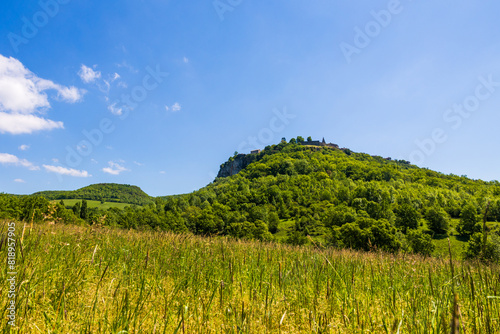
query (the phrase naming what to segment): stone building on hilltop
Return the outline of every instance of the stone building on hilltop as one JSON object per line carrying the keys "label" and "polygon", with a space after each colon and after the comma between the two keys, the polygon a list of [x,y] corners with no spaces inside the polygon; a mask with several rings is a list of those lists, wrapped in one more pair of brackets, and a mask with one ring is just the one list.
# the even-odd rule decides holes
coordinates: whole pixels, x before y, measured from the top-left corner
{"label": "stone building on hilltop", "polygon": [[326,143],[325,139],[323,137],[322,141],[317,140],[313,141],[314,140],[308,141],[300,142],[301,145],[312,146],[324,146],[338,149],[340,147],[336,144],[330,143]]}

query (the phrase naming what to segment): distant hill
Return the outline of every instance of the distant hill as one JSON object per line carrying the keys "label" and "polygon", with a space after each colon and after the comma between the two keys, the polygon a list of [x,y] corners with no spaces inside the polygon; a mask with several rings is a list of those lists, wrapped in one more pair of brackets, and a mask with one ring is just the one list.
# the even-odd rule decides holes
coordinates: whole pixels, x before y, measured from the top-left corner
{"label": "distant hill", "polygon": [[43,191],[32,194],[35,195],[40,195],[50,200],[71,199],[82,199],[108,202],[129,203],[127,204],[144,205],[150,203],[153,199],[138,187],[137,186],[109,183],[102,183],[100,184],[95,184],[72,191]]}

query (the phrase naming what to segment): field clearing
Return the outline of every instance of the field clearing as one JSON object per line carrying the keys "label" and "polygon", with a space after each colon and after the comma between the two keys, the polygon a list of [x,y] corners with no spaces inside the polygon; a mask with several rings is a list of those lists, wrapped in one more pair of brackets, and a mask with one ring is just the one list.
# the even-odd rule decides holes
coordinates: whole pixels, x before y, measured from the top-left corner
{"label": "field clearing", "polygon": [[[158,232],[85,227],[66,225],[28,225],[18,222],[16,226],[17,244],[16,282],[17,310],[15,333],[397,333],[434,333],[449,332],[453,306],[453,290],[458,297],[460,327],[468,333],[495,333],[500,327],[500,270],[498,266],[488,266],[478,263],[454,261],[451,268],[449,259],[343,251],[235,240],[219,237],[209,238]],[[6,317],[7,298],[0,299],[3,320],[0,326],[2,332],[9,333]],[[7,223],[0,222],[0,241],[6,236]],[[8,270],[1,270],[0,281],[6,282]],[[0,296],[6,296],[7,284],[1,283]],[[5,241],[0,245],[1,255],[7,257]]]}
{"label": "field clearing", "polygon": [[[107,210],[108,208],[115,207],[121,209],[125,208],[127,206],[131,206],[131,204],[125,203],[108,202],[102,203],[100,201],[88,200],[87,201],[88,208],[92,208],[97,207],[98,209]],[[74,206],[77,202],[81,202],[83,200],[79,199],[63,199],[65,206],[70,207]],[[54,202],[58,202],[61,200],[56,200],[58,201],[54,201]]]}
{"label": "field clearing", "polygon": [[[462,257],[466,247],[468,240],[466,237],[461,237],[456,230],[456,227],[459,222],[459,219],[450,219],[450,225],[449,236],[451,247],[452,256],[458,259]],[[444,257],[449,257],[448,241],[446,236],[434,238],[433,242],[436,247],[433,253],[433,256]],[[487,222],[488,229],[493,229],[497,227],[499,223],[497,222]]]}

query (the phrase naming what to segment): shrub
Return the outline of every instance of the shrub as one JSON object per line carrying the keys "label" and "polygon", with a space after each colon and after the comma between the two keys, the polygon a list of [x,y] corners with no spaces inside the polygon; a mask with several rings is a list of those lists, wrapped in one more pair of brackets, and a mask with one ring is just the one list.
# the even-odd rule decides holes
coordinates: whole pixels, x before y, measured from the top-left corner
{"label": "shrub", "polygon": [[419,214],[417,210],[410,204],[405,203],[398,206],[396,213],[396,226],[402,229],[402,231],[406,233],[407,229],[416,229],[418,226],[419,218]]}
{"label": "shrub", "polygon": [[410,230],[406,236],[406,240],[409,246],[412,253],[420,254],[424,256],[430,256],[433,252],[436,246],[432,243],[432,239],[430,235],[426,234],[419,230]]}
{"label": "shrub", "polygon": [[476,207],[471,204],[467,204],[463,209],[460,216],[460,220],[458,224],[456,229],[459,234],[463,236],[469,236],[475,233],[481,231],[481,226],[482,225],[478,224],[479,219],[478,219]]}
{"label": "shrub", "polygon": [[473,259],[477,258],[484,262],[493,262],[498,263],[500,260],[500,238],[494,234],[488,237],[486,243],[483,248],[483,234],[478,232],[473,234],[470,239],[466,246],[464,257],[467,259]]}
{"label": "shrub", "polygon": [[448,215],[444,209],[437,207],[433,207],[428,209],[426,213],[426,218],[429,227],[434,233],[439,234],[447,234],[449,227],[448,219]]}

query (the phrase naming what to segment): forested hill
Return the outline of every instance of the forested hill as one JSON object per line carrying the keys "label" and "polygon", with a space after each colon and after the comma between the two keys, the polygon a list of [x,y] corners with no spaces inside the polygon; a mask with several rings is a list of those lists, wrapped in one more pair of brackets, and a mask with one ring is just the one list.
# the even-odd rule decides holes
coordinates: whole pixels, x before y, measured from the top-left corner
{"label": "forested hill", "polygon": [[38,192],[32,195],[40,195],[50,200],[71,199],[79,199],[94,200],[106,202],[116,202],[143,205],[152,202],[152,198],[137,186],[109,183],[103,183],[101,184],[95,184],[73,191],[46,191]]}
{"label": "forested hill", "polygon": [[[462,176],[448,175],[411,165],[406,161],[398,161],[342,149],[282,142],[265,148],[262,152],[252,155],[252,161],[235,175],[217,178],[213,183],[195,192],[183,196],[167,198],[165,207],[166,223],[175,222],[171,228],[182,226],[198,234],[221,234],[262,239],[272,239],[286,230],[286,242],[298,244],[309,242],[308,236],[321,243],[359,249],[381,248],[390,251],[415,248],[429,244],[429,237],[441,238],[450,233],[461,234],[466,241],[472,234],[481,231],[480,219],[489,202],[488,221],[492,222],[500,220],[500,185],[497,181],[491,182],[472,180]],[[236,155],[220,167],[226,169]]]}

